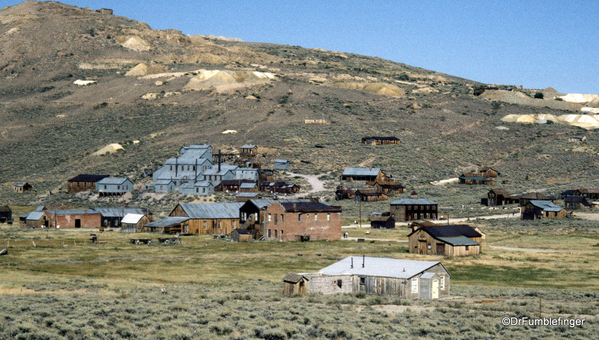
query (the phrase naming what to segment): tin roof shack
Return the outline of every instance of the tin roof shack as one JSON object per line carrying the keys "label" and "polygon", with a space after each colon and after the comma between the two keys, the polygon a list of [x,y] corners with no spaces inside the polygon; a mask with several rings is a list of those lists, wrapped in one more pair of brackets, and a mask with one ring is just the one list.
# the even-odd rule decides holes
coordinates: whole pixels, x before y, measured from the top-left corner
{"label": "tin roof shack", "polygon": [[309,280],[306,276],[299,274],[290,273],[285,276],[283,280],[284,284],[284,296],[302,295],[306,295],[307,291],[306,284]]}
{"label": "tin roof shack", "polygon": [[182,231],[182,223],[183,223],[190,219],[187,217],[167,217],[162,219],[151,222],[143,226],[143,232],[154,232],[168,234],[180,234]]}
{"label": "tin roof shack", "polygon": [[290,163],[288,160],[284,159],[276,159],[274,165],[276,170],[287,170],[289,167]]}
{"label": "tin roof shack", "polygon": [[378,183],[378,182],[374,184],[374,190],[381,193],[388,195],[392,195],[399,194],[405,192],[405,188],[403,185],[399,184],[394,184]]}
{"label": "tin roof shack", "polygon": [[49,220],[45,213],[42,211],[34,211],[27,214],[25,221],[26,227],[40,228],[43,226],[47,228],[50,224]]}
{"label": "tin roof shack", "polygon": [[259,188],[257,182],[245,182],[247,183],[242,183],[239,187],[239,191],[242,192],[257,192]]}
{"label": "tin roof shack", "polygon": [[96,183],[96,187],[99,193],[99,197],[112,196],[118,196],[122,195],[127,192],[133,191],[133,183],[129,179],[125,178],[118,177],[112,178],[113,177],[108,177],[100,180]]}
{"label": "tin roof shack", "polygon": [[[363,292],[369,294],[386,295],[412,299],[436,299],[450,295],[450,275],[443,265],[437,261],[421,261],[368,257],[348,257],[325,268],[316,273],[302,274],[295,274],[303,277],[304,293],[300,290],[302,278],[286,276],[289,287],[285,291],[286,295],[290,294],[320,293],[324,294],[351,293]],[[297,287],[292,283],[297,280]]]}
{"label": "tin roof shack", "polygon": [[229,234],[235,229],[239,227],[240,209],[244,203],[240,202],[235,202],[231,203],[179,203],[168,216],[173,216],[186,217],[189,219],[182,223],[182,233],[187,234]]}
{"label": "tin roof shack", "polygon": [[251,232],[245,229],[234,229],[231,233],[231,242],[248,242],[252,240],[252,236]]}
{"label": "tin roof shack", "polygon": [[486,197],[481,198],[481,204],[488,206],[500,206],[519,203],[519,198],[521,197],[516,196],[512,196],[504,189],[492,189],[488,192]]}
{"label": "tin roof shack", "polygon": [[581,196],[567,196],[564,200],[566,209],[574,209],[572,210],[587,209],[594,208],[597,206],[587,201],[585,197]]}
{"label": "tin roof shack", "polygon": [[257,199],[261,198],[261,194],[257,192],[242,192],[235,195],[235,201],[238,202],[246,202],[251,199]]}
{"label": "tin roof shack", "polygon": [[524,220],[535,220],[543,218],[562,218],[567,216],[566,210],[550,201],[542,200],[530,200],[527,204],[521,207],[521,218]]}
{"label": "tin roof shack", "polygon": [[395,228],[395,221],[388,211],[387,213],[379,214],[373,214],[369,215],[369,219],[371,223],[371,228],[384,228],[388,229]]}
{"label": "tin roof shack", "polygon": [[409,252],[425,255],[460,256],[478,255],[482,250],[482,235],[472,227],[467,225],[436,225],[426,224],[428,225],[415,227],[412,232],[408,236],[409,248]]}
{"label": "tin roof shack", "polygon": [[335,196],[336,200],[350,199],[354,199],[355,197],[355,193],[354,191],[350,189],[346,189],[342,186],[338,186],[336,192],[335,191]]}
{"label": "tin roof shack", "polygon": [[387,195],[384,194],[380,192],[378,192],[373,189],[358,189],[355,193],[355,200],[358,201],[367,202],[371,202],[384,201],[388,199]]}
{"label": "tin roof shack", "polygon": [[135,233],[136,232],[142,232],[145,225],[152,221],[146,216],[142,214],[127,213],[121,221],[121,232]]}
{"label": "tin roof shack", "polygon": [[14,186],[14,191],[20,193],[27,192],[25,191],[30,191],[33,189],[32,185],[27,182],[16,182]]}
{"label": "tin roof shack", "polygon": [[557,198],[553,196],[546,196],[542,194],[534,192],[533,193],[529,193],[524,195],[519,196],[519,206],[522,207],[526,205],[528,203],[533,200],[539,200],[551,202],[555,204],[557,204]]}
{"label": "tin roof shack", "polygon": [[68,180],[68,193],[75,193],[85,191],[96,190],[96,183],[101,180],[110,176],[108,175],[81,174]]}
{"label": "tin roof shack", "polygon": [[264,227],[267,240],[293,241],[309,238],[309,240],[337,240],[341,239],[342,209],[340,206],[331,206],[327,204],[316,202],[287,202],[275,201],[265,209],[265,216]]}
{"label": "tin roof shack", "polygon": [[0,206],[0,223],[5,223],[9,221],[12,221],[12,210],[6,205],[4,206]]}
{"label": "tin roof shack", "polygon": [[426,219],[430,219],[434,220],[437,219],[438,209],[438,203],[425,199],[404,198],[390,203],[390,212],[395,221],[409,221]]}
{"label": "tin roof shack", "polygon": [[369,137],[363,137],[361,142],[364,144],[369,144],[374,146],[378,145],[395,144],[400,144],[400,140],[396,137],[391,136],[387,137],[384,137],[373,136]]}
{"label": "tin roof shack", "polygon": [[94,207],[92,209],[98,212],[102,215],[102,227],[109,228],[117,228],[121,227],[121,221],[125,215],[130,214],[139,214],[144,215],[148,217],[148,223],[153,220],[153,212],[146,208],[126,207]]}
{"label": "tin roof shack", "polygon": [[102,215],[97,211],[93,209],[69,209],[65,210],[44,210],[50,223],[49,227],[55,228],[58,226],[61,228],[100,228],[102,225]]}

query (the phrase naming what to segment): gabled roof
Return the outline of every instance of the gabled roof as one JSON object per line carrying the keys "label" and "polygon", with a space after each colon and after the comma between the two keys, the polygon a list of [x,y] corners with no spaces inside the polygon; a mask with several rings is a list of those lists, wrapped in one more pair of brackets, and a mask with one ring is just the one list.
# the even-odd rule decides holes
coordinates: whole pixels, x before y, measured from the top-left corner
{"label": "gabled roof", "polygon": [[33,220],[37,221],[41,219],[45,214],[44,212],[40,211],[35,211],[31,212],[27,215],[26,220]]}
{"label": "gabled roof", "polygon": [[368,140],[399,140],[399,138],[393,136],[385,137],[375,136],[372,136],[368,137],[363,137],[362,139],[363,141]]}
{"label": "gabled roof", "polygon": [[18,187],[22,187],[26,185],[26,184],[30,184],[27,182],[18,182],[13,186]]}
{"label": "gabled roof", "polygon": [[476,246],[481,244],[465,236],[456,236],[454,237],[438,237],[437,239],[453,246]]}
{"label": "gabled roof", "polygon": [[251,149],[256,147],[256,145],[244,145],[240,148],[245,149]]}
{"label": "gabled roof", "polygon": [[236,231],[238,234],[251,235],[251,232],[246,229],[235,229],[232,231]]}
{"label": "gabled roof", "polygon": [[97,184],[108,185],[120,185],[129,180],[127,179],[129,178],[113,177],[106,177],[97,182]]}
{"label": "gabled roof", "polygon": [[306,277],[300,274],[296,274],[290,273],[291,274],[287,274],[282,281],[295,284],[299,282],[303,279],[307,281],[309,281],[310,280]]}
{"label": "gabled roof", "polygon": [[390,203],[390,205],[436,205],[439,204],[435,202],[427,199],[417,199],[405,198]]}
{"label": "gabled roof", "polygon": [[160,179],[153,182],[154,185],[167,185],[172,183],[174,184],[173,180],[169,179]]}
{"label": "gabled roof", "polygon": [[125,215],[125,216],[121,221],[121,223],[134,224],[138,223],[144,216],[143,214],[137,214],[129,213]]}
{"label": "gabled roof", "polygon": [[504,197],[511,197],[509,193],[508,193],[506,189],[492,189],[488,192],[492,192],[496,195],[500,195]]}
{"label": "gabled roof", "polygon": [[289,161],[285,159],[275,159],[275,163],[281,163],[285,164],[290,162]]}
{"label": "gabled roof", "polygon": [[185,212],[189,218],[196,219],[239,219],[239,208],[245,203],[241,202],[234,202],[232,203],[180,203],[179,205]]}
{"label": "gabled roof", "polygon": [[11,212],[13,211],[6,205],[7,206],[0,206],[0,212],[6,213]]}
{"label": "gabled roof", "polygon": [[343,176],[372,176],[376,177],[379,173],[382,170],[379,168],[345,168],[344,173],[343,171]]}
{"label": "gabled roof", "polygon": [[255,182],[245,182],[247,183],[243,183],[238,187],[241,189],[251,189],[256,187],[257,185],[257,183]]}
{"label": "gabled roof", "polygon": [[49,213],[59,215],[87,215],[100,214],[99,212],[93,209],[64,209],[60,210],[45,210]]}
{"label": "gabled roof", "polygon": [[592,206],[592,204],[588,202],[584,196],[567,196],[564,200],[565,203],[572,203],[577,202],[582,204],[585,206]]}
{"label": "gabled roof", "polygon": [[577,190],[582,194],[599,193],[599,189],[597,188],[582,188]]}
{"label": "gabled roof", "polygon": [[552,200],[552,198],[544,195],[540,193],[534,192],[532,193],[528,193],[520,196],[520,198],[532,200]]}
{"label": "gabled roof", "polygon": [[99,212],[104,217],[116,217],[123,218],[123,215],[132,214],[142,214],[140,215],[149,214],[152,212],[145,208],[127,207],[95,207],[90,209]]}
{"label": "gabled roof", "polygon": [[429,225],[427,226],[422,226],[418,229],[408,235],[408,237],[415,233],[419,230],[423,230],[434,238],[438,239],[444,237],[455,237],[464,236],[468,238],[473,237],[482,237],[482,235],[470,226],[466,225]]}
{"label": "gabled roof", "polygon": [[[356,257],[348,257],[342,260],[320,270],[319,273],[326,275],[359,275],[385,277],[400,278],[407,279],[416,276],[437,265],[442,264],[438,261],[425,261],[405,260],[385,258],[354,256]],[[353,259],[353,269],[351,265]],[[361,266],[364,261],[364,267]]]}
{"label": "gabled roof", "polygon": [[104,175],[84,174],[80,174],[68,180],[68,182],[97,182],[107,177],[109,177],[109,175]]}
{"label": "gabled roof", "polygon": [[550,201],[542,200],[531,200],[530,203],[534,206],[544,211],[559,212],[565,209],[557,205]]}
{"label": "gabled roof", "polygon": [[257,192],[243,192],[236,194],[235,197],[252,198],[256,198],[256,197],[261,194]]}

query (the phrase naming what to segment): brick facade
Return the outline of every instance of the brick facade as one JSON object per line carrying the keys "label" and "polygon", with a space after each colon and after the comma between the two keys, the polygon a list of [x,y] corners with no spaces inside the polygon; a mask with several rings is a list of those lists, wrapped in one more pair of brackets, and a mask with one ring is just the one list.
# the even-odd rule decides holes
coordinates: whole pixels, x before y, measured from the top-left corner
{"label": "brick facade", "polygon": [[275,202],[268,207],[265,212],[265,237],[267,240],[296,241],[296,235],[309,235],[311,240],[337,240],[341,238],[342,215],[340,207],[327,206],[316,202],[312,205],[318,205],[318,209],[311,210],[302,205],[302,203],[285,203]]}

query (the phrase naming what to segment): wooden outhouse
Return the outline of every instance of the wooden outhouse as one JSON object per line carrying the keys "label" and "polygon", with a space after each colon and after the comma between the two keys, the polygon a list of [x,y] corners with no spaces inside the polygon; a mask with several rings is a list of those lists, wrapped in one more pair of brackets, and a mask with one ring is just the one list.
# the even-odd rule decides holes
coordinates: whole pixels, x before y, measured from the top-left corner
{"label": "wooden outhouse", "polygon": [[234,229],[231,233],[231,242],[248,242],[252,240],[252,233],[246,229]]}
{"label": "wooden outhouse", "polygon": [[300,274],[296,274],[290,273],[285,276],[283,280],[284,284],[284,296],[292,296],[296,294],[302,295],[306,295],[306,284],[309,280],[304,276]]}

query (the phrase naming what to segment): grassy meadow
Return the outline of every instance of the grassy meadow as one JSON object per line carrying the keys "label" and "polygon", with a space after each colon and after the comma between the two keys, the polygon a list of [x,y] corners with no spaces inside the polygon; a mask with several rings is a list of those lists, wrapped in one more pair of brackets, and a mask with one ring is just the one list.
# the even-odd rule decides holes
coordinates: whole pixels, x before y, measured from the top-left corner
{"label": "grassy meadow", "polygon": [[[599,265],[595,260],[599,251],[599,237],[595,222],[575,219],[534,222],[511,220],[474,221],[486,234],[483,252],[480,256],[453,258],[408,254],[406,237],[410,230],[405,227],[390,230],[364,229],[346,229],[351,237],[368,238],[364,243],[348,240],[329,242],[256,242],[236,244],[209,236],[184,236],[180,245],[136,245],[129,243],[130,234],[107,232],[98,234],[101,244],[91,244],[89,231],[40,230],[4,225],[0,226],[0,249],[8,245],[9,254],[0,258],[0,339],[89,339],[389,339],[423,338],[428,339],[563,338],[588,339],[599,330],[598,314]],[[332,296],[316,295],[284,297],[282,279],[286,273],[316,271],[346,256],[362,255],[424,260],[440,260],[450,273],[452,298],[433,301],[415,301],[382,296],[351,294]],[[503,326],[501,317],[538,317],[540,301],[544,317],[585,318],[584,326],[571,328],[567,326]],[[159,238],[157,234],[135,234],[140,238]],[[538,251],[525,251],[493,247],[524,248]]]}

